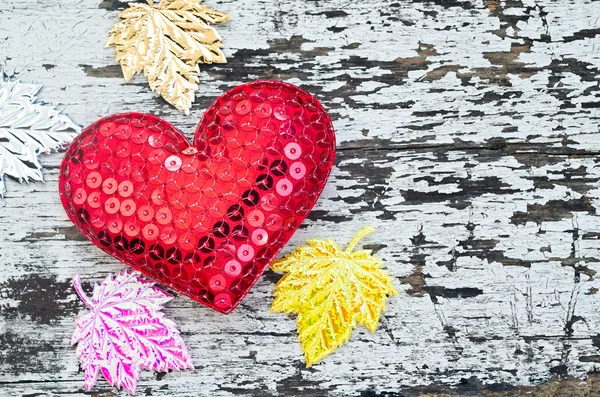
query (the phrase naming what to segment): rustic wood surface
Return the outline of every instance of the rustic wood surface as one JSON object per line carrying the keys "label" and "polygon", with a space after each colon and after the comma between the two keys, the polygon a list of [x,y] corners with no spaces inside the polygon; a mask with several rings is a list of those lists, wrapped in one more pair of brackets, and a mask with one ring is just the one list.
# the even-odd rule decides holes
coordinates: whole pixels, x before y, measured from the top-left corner
{"label": "rustic wood surface", "polygon": [[[600,2],[591,0],[361,0],[206,0],[209,6],[232,15],[232,20],[220,27],[229,64],[202,66],[201,89],[188,118],[153,94],[142,77],[125,85],[111,49],[103,49],[108,30],[126,3],[116,0],[7,0],[0,2],[0,64],[9,76],[45,85],[39,98],[57,105],[83,126],[116,111],[139,111],[157,114],[191,135],[205,108],[226,89],[256,79],[279,79],[300,85],[319,97],[332,116],[339,141],[337,162],[326,190],[307,221],[288,244],[287,251],[310,237],[329,237],[345,242],[364,225],[371,224],[379,230],[364,242],[384,258],[401,296],[392,298],[376,334],[357,328],[349,343],[317,365],[306,370],[296,338],[294,317],[268,312],[277,275],[268,271],[237,310],[225,317],[180,295],[165,310],[179,325],[198,369],[192,372],[141,375],[138,394],[150,396],[339,396],[384,397],[427,394],[462,395],[600,395],[600,331],[599,269],[600,209]],[[0,201],[0,396],[84,396],[83,377],[69,342],[76,315],[84,309],[69,283],[77,272],[88,286],[124,266],[85,240],[65,216],[56,191],[60,154],[44,157],[46,184],[21,185],[9,179],[7,199]],[[94,389],[92,395],[119,395],[102,379]]]}

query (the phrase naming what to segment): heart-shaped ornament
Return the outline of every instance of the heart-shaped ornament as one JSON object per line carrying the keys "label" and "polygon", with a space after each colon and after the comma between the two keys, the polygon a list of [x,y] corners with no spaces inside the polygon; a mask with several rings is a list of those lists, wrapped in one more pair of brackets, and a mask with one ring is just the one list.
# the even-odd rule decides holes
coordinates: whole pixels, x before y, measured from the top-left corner
{"label": "heart-shaped ornament", "polygon": [[335,137],[330,118],[319,102],[304,90],[287,83],[270,81],[246,84],[234,88],[215,101],[206,112],[195,133],[194,143],[190,144],[180,131],[156,116],[137,113],[120,114],[103,118],[85,129],[71,144],[62,163],[59,182],[61,200],[69,217],[92,242],[108,253],[150,277],[220,312],[229,313],[236,307],[311,210],[323,189],[331,170],[335,154]]}

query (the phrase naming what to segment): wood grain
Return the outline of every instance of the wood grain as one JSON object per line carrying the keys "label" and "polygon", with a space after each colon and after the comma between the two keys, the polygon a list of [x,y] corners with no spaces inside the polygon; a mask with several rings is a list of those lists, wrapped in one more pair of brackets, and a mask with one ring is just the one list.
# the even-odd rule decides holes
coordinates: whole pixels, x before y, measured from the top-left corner
{"label": "wood grain", "polygon": [[[118,0],[10,0],[0,3],[0,62],[9,76],[44,85],[40,99],[57,105],[84,127],[106,114],[136,110],[159,115],[191,135],[205,108],[226,89],[256,79],[281,79],[301,86],[317,96],[332,115],[339,143],[336,165],[327,188],[308,220],[288,244],[287,252],[309,237],[330,237],[344,243],[367,223],[379,228],[365,243],[384,259],[401,295],[391,300],[377,333],[356,329],[350,342],[319,364],[306,370],[296,338],[294,318],[268,312],[277,275],[268,271],[239,308],[226,317],[179,296],[165,310],[178,324],[194,358],[195,372],[142,375],[139,394],[154,396],[408,396],[429,394],[452,395],[600,395],[596,374],[600,364],[599,238],[600,178],[600,2],[591,0],[430,0],[313,1],[309,0],[207,0],[207,5],[233,16],[220,28],[229,64],[201,66],[201,87],[188,118],[151,92],[143,77],[125,85],[111,49],[103,49],[108,30],[126,4]],[[88,285],[123,267],[84,239],[64,214],[57,193],[57,173],[61,155],[44,156],[46,184],[21,185],[9,179],[7,198],[0,202],[0,396],[84,395],[83,378],[69,343],[75,317],[83,308],[69,283],[77,272]],[[94,395],[118,395],[102,380],[94,390]]]}

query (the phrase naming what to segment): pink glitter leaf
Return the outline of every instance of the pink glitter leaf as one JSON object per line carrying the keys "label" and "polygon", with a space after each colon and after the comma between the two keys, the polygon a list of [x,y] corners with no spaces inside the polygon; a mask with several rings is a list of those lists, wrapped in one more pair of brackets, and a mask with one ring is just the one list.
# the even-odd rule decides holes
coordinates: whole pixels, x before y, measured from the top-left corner
{"label": "pink glitter leaf", "polygon": [[74,277],[73,284],[78,295],[92,311],[77,318],[75,331],[72,338],[72,344],[78,344],[76,354],[85,373],[85,386],[88,391],[95,385],[99,370],[110,384],[134,394],[141,369],[163,372],[170,370],[193,369],[190,357],[174,322],[166,318],[160,310],[172,297],[155,286],[153,282],[144,279],[137,273],[130,270],[126,270],[114,276],[110,275],[99,285],[95,285],[91,300],[83,291],[78,274]]}

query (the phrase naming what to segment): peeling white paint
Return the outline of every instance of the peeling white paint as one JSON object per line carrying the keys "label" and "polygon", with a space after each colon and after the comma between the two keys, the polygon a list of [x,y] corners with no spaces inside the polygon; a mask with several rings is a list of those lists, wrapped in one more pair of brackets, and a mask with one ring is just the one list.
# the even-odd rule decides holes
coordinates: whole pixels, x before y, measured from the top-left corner
{"label": "peeling white paint", "polygon": [[[591,0],[540,1],[522,0],[523,6],[502,9],[500,13],[475,0],[444,7],[433,2],[386,1],[349,2],[206,0],[208,5],[232,15],[231,21],[219,28],[228,58],[244,70],[229,71],[229,65],[203,67],[197,102],[205,104],[231,86],[256,78],[278,78],[315,88],[334,119],[340,150],[336,168],[316,208],[323,218],[312,217],[286,247],[286,252],[309,237],[331,237],[344,245],[363,225],[372,224],[379,230],[363,242],[375,246],[395,279],[401,296],[391,298],[379,330],[373,334],[358,328],[349,343],[312,369],[304,370],[293,318],[269,312],[274,277],[263,278],[235,313],[225,317],[178,296],[165,311],[177,321],[198,367],[194,372],[171,373],[160,379],[146,373],[139,382],[156,395],[200,395],[223,396],[260,391],[271,395],[294,393],[294,383],[314,394],[357,395],[362,391],[391,392],[407,387],[434,383],[453,384],[473,376],[485,383],[537,384],[551,377],[550,369],[563,365],[567,374],[581,377],[599,365],[579,358],[600,354],[592,342],[600,322],[599,283],[593,273],[600,271],[598,245],[600,194],[597,153],[600,149],[598,90],[600,36],[571,39],[580,31],[599,27],[600,7]],[[8,74],[43,85],[41,100],[56,103],[83,126],[116,111],[156,112],[191,136],[205,108],[197,103],[187,118],[155,97],[141,77],[126,85],[108,66],[115,65],[113,50],[102,48],[117,12],[96,8],[99,2],[10,0],[0,5],[0,60]],[[47,184],[11,185],[6,201],[0,202],[0,282],[42,274],[64,282],[78,272],[84,280],[95,281],[123,266],[86,241],[75,240],[56,193],[60,155],[44,156]],[[75,313],[69,313],[52,324],[38,324],[26,316],[0,320],[0,334],[13,333],[46,347],[23,358],[40,366],[16,370],[0,362],[0,395],[82,393],[82,379],[69,341]],[[589,205],[557,210],[557,219],[536,221],[531,207],[586,199]],[[414,291],[424,286],[445,289],[476,288],[482,292],[469,297],[434,297],[436,292]],[[15,307],[17,300],[0,290],[0,307]],[[423,286],[410,285],[410,276],[421,277]],[[23,346],[0,346],[0,350],[18,352]],[[94,70],[114,77],[94,77]],[[584,318],[565,327],[575,315]],[[500,140],[508,149],[493,147]],[[413,242],[422,233],[422,243]]]}

